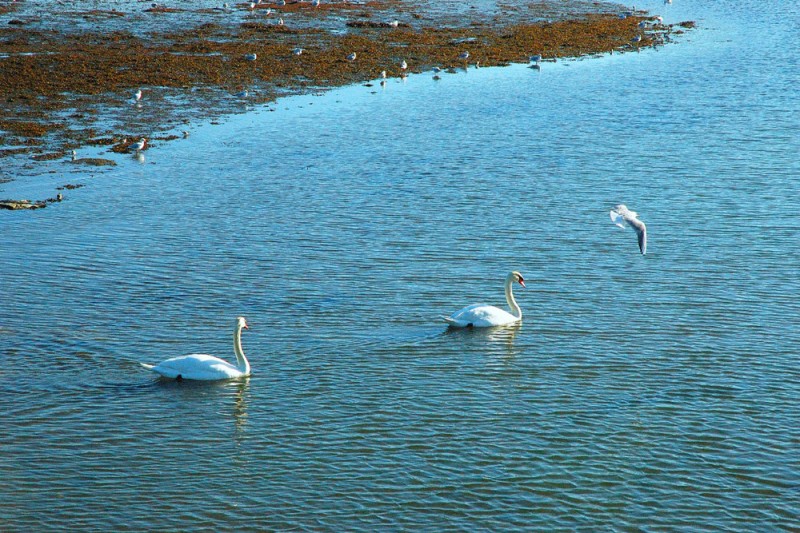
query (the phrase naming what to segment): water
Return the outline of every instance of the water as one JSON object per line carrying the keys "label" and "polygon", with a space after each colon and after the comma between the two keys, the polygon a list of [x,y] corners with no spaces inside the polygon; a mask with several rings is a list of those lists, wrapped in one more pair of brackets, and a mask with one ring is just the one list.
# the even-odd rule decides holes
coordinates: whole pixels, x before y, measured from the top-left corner
{"label": "water", "polygon": [[[281,101],[274,112],[261,111],[192,129],[191,137],[149,149],[144,165],[127,158],[47,210],[2,214],[0,342],[0,524],[3,530],[93,529],[418,530],[792,530],[800,527],[799,304],[797,192],[800,188],[797,5],[785,2],[676,2],[642,4],[670,21],[697,20],[700,28],[658,51],[544,65],[539,73],[521,66],[447,75],[438,83],[421,74],[381,89],[360,87]],[[245,383],[195,384],[156,381],[137,364],[199,350],[232,359],[230,335],[237,314],[252,322],[242,341],[255,373]],[[478,301],[503,305],[502,280],[509,270],[522,270],[529,288],[515,291],[525,315],[521,327],[491,331],[447,331],[438,317]],[[607,211],[621,201],[640,213],[649,230],[648,255],[640,257],[633,232],[614,228]],[[22,179],[3,185],[5,196],[32,185]],[[56,174],[53,183],[76,178]]]}

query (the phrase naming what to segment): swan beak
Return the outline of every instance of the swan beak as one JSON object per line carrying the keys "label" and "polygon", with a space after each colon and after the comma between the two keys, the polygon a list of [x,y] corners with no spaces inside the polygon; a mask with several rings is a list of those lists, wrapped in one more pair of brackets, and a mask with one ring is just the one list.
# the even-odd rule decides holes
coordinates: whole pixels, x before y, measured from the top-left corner
{"label": "swan beak", "polygon": [[524,288],[526,287],[524,281],[525,280],[520,279],[519,282],[520,285]]}

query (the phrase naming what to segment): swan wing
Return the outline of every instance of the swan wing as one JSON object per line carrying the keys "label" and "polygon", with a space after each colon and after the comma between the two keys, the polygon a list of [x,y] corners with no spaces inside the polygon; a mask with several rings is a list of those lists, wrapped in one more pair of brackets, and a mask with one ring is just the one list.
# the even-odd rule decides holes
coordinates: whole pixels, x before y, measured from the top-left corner
{"label": "swan wing", "polygon": [[474,304],[464,308],[445,319],[449,324],[458,327],[487,327],[511,324],[519,320],[517,317],[506,311],[493,306],[482,304]]}
{"label": "swan wing", "polygon": [[238,368],[223,360],[207,354],[191,354],[165,360],[152,368],[153,371],[165,377],[173,379],[180,377],[184,379],[203,380],[214,380],[235,378],[245,375]]}

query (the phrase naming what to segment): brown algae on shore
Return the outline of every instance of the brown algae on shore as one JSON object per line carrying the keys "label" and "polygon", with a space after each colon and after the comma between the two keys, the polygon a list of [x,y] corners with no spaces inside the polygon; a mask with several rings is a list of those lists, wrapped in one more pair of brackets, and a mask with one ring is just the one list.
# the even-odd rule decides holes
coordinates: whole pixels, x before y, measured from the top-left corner
{"label": "brown algae on shore", "polygon": [[[226,8],[176,9],[157,5],[135,12],[86,10],[63,15],[109,25],[110,31],[65,30],[30,19],[19,25],[0,27],[0,109],[0,157],[34,153],[36,160],[45,160],[83,145],[110,145],[113,152],[127,152],[132,142],[201,118],[242,111],[242,100],[252,103],[269,102],[281,96],[376,79],[384,69],[390,76],[406,75],[400,64],[406,60],[409,72],[421,72],[436,66],[452,71],[469,66],[458,54],[469,51],[469,63],[490,66],[526,61],[532,53],[550,59],[616,51],[630,51],[663,43],[673,29],[640,12],[621,14],[617,5],[578,2],[566,9],[550,3],[498,4],[490,16],[470,10],[457,16],[442,7],[414,6],[400,0],[362,2],[288,2],[284,5],[239,3]],[[147,32],[134,31],[142,15],[152,19]],[[192,14],[194,25],[182,22]],[[133,95],[141,88],[141,100]],[[576,5],[584,11],[575,15]],[[346,59],[353,52],[356,60]]]}

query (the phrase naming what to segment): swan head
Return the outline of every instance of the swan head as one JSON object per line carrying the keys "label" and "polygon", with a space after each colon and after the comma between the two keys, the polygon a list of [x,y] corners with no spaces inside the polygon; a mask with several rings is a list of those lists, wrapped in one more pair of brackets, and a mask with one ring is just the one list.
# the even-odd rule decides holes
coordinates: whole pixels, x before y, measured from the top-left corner
{"label": "swan head", "polygon": [[524,289],[525,287],[524,279],[520,272],[516,271],[515,271],[510,274],[511,279],[516,282],[518,282]]}
{"label": "swan head", "polygon": [[238,317],[237,320],[237,328],[240,329],[249,329],[245,317]]}

